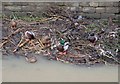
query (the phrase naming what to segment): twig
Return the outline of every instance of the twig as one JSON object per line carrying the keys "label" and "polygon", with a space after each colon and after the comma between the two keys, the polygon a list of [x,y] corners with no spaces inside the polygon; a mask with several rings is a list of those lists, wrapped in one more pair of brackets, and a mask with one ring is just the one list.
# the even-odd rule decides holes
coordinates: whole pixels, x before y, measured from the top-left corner
{"label": "twig", "polygon": [[23,31],[23,28],[19,29],[21,28],[18,29],[9,35],[7,36],[9,37],[5,37],[2,39],[10,39],[11,36],[15,35],[15,34],[20,32]]}
{"label": "twig", "polygon": [[111,56],[105,55],[104,56],[110,59],[112,59],[119,64],[120,64],[120,62]]}
{"label": "twig", "polygon": [[17,48],[12,51],[15,52],[17,51],[30,41],[31,40],[27,40],[25,41],[21,44],[17,45]]}
{"label": "twig", "polygon": [[41,40],[39,39],[37,39],[39,43],[41,48],[44,48],[44,46]]}
{"label": "twig", "polygon": [[0,44],[0,48],[2,48],[2,46],[6,44],[8,41],[7,39],[5,42],[4,40],[4,42]]}

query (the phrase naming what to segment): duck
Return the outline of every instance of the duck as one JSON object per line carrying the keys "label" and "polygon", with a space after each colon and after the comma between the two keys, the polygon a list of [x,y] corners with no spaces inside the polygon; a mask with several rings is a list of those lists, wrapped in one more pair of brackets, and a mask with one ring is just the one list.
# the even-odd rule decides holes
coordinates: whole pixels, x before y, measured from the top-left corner
{"label": "duck", "polygon": [[11,28],[15,29],[17,26],[17,22],[13,19],[12,18],[11,24]]}
{"label": "duck", "polygon": [[35,39],[35,34],[31,31],[26,31],[25,34],[25,40],[27,40],[22,43],[19,43],[16,48],[17,49],[13,50],[13,54],[14,53],[17,51],[23,46],[27,43],[29,42],[33,45],[34,45],[31,40]]}
{"label": "duck", "polygon": [[43,36],[41,40],[41,41],[45,47],[49,47],[51,43],[51,38],[48,36]]}
{"label": "duck", "polygon": [[57,54],[63,55],[67,54],[67,51],[69,47],[69,42],[61,42],[60,45],[57,46],[57,50],[60,52]]}
{"label": "duck", "polygon": [[31,31],[26,31],[25,34],[25,38],[29,40],[31,40],[35,39],[35,34]]}
{"label": "duck", "polygon": [[98,38],[94,33],[90,33],[92,34],[89,34],[88,39],[91,43],[95,43],[98,39]]}
{"label": "duck", "polygon": [[44,45],[47,44],[49,44],[51,39],[50,38],[49,36],[43,36],[41,40]]}

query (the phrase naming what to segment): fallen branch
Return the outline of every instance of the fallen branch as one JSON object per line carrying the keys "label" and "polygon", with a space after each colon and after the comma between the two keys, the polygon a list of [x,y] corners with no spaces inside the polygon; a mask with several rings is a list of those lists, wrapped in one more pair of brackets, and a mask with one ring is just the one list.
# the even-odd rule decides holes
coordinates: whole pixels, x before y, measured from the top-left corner
{"label": "fallen branch", "polygon": [[4,42],[0,44],[0,48],[1,48],[9,41],[8,40],[4,41]]}

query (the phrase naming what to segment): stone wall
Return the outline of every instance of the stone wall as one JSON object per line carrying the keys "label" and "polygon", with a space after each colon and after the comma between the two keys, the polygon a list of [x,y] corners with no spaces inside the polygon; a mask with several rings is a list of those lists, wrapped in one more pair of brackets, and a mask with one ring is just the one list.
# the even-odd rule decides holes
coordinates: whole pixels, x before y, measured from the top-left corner
{"label": "stone wall", "polygon": [[53,2],[46,3],[44,2],[2,2],[2,12],[7,15],[11,15],[12,13],[12,12],[18,15],[23,16],[30,14],[33,14],[37,16],[40,16],[45,9],[51,5],[59,5],[63,6],[64,5],[71,10],[79,10],[79,13],[83,16],[85,16],[89,18],[93,18],[97,19],[102,18],[107,18],[111,16],[112,17],[116,19],[116,18],[120,18],[120,3],[119,1],[117,2],[55,2],[57,3]]}

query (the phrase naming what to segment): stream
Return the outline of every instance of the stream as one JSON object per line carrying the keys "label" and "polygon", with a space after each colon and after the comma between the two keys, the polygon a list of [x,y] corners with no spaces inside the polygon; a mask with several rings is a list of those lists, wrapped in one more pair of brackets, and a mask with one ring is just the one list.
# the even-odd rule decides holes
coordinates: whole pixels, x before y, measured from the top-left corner
{"label": "stream", "polygon": [[118,66],[114,65],[110,65],[94,66],[89,67],[83,66],[79,66],[71,64],[66,64],[58,61],[54,61],[48,60],[46,58],[39,56],[37,56],[38,61],[35,63],[28,63],[25,59],[24,57],[20,56],[3,56],[2,61],[2,78],[3,82],[117,82],[118,80]]}

